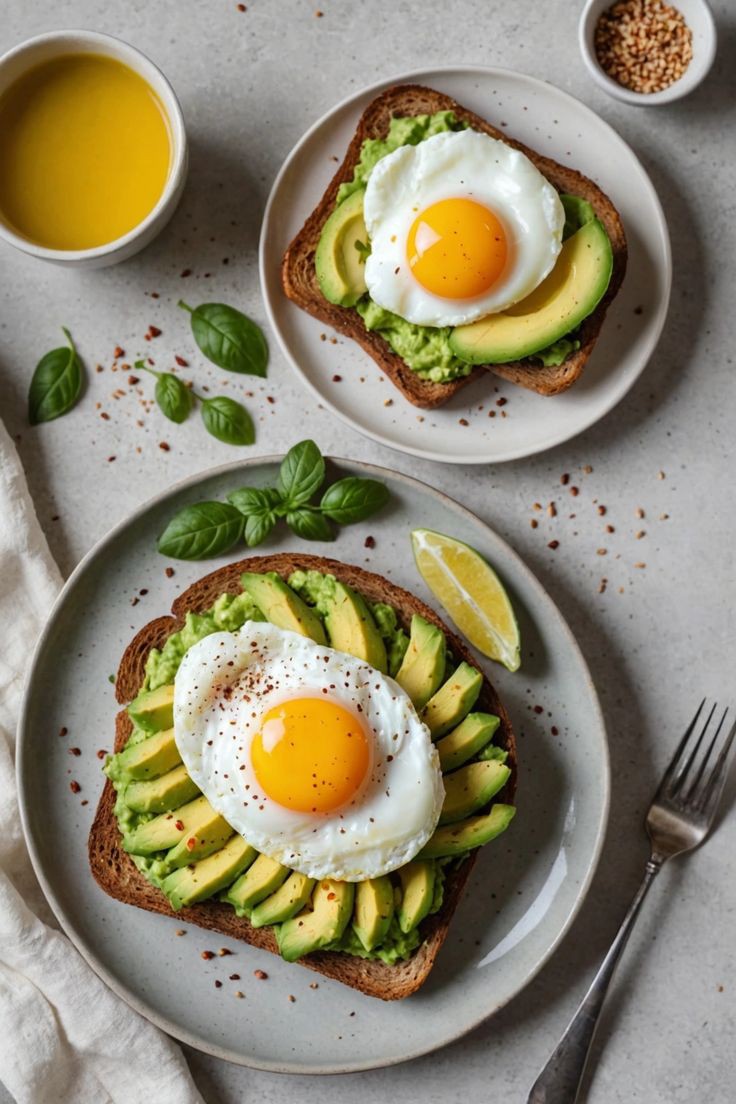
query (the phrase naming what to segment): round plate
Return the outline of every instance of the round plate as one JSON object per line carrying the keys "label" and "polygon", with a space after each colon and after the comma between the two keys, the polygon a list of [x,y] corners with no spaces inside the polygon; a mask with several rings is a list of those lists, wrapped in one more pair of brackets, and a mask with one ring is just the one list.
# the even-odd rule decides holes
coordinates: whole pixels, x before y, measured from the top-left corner
{"label": "round plate", "polygon": [[[470,512],[420,482],[364,463],[335,461],[332,473],[371,475],[389,484],[393,503],[380,520],[342,530],[334,544],[310,547],[285,533],[257,550],[308,550],[369,567],[433,602],[415,570],[410,550],[409,529],[429,523],[473,545],[500,571],[510,591],[522,632],[523,664],[516,675],[486,664],[510,711],[520,742],[519,812],[510,830],[482,852],[435,968],[419,993],[403,1002],[383,1003],[245,944],[114,901],[97,888],[87,864],[87,837],[103,782],[98,750],[111,747],[116,706],[110,678],[128,641],[145,622],[168,612],[175,594],[221,563],[176,564],[173,578],[165,577],[166,560],[156,552],[156,538],[177,508],[197,500],[219,498],[240,485],[274,485],[278,457],[229,465],[183,483],[142,508],[103,539],[80,564],[64,588],[36,650],[26,691],[19,733],[18,772],[23,827],[36,872],[60,924],[91,965],[113,990],[171,1035],[210,1054],[261,1069],[309,1073],[351,1071],[395,1063],[432,1050],[465,1033],[519,992],[553,951],[582,901],[597,859],[607,816],[609,775],[603,720],[584,659],[556,607],[514,552]],[[225,946],[234,954],[205,961],[200,952]],[[376,537],[373,551],[363,547],[367,533]],[[268,972],[268,981],[253,978],[256,968]],[[82,749],[79,757],[69,756],[70,745]],[[71,780],[80,783],[80,793],[71,793]]]}
{"label": "round plate", "polygon": [[[477,464],[510,460],[540,452],[566,441],[596,422],[619,402],[643,370],[656,345],[665,320],[671,286],[671,254],[664,215],[652,183],[634,153],[607,123],[570,95],[545,82],[512,71],[474,67],[455,67],[417,71],[377,84],[343,101],[314,125],[291,152],[274,183],[264,218],[260,246],[260,275],[268,316],[287,359],[318,400],[358,431],[387,446],[428,459],[461,464]],[[408,403],[360,347],[342,336],[335,345],[320,338],[327,328],[286,299],[280,284],[280,263],[285,249],[319,201],[347,147],[363,109],[384,87],[407,82],[420,83],[442,91],[536,150],[591,177],[609,195],[621,214],[628,238],[629,256],[625,282],[609,311],[600,338],[580,380],[567,392],[554,398],[543,397],[490,375],[468,386],[442,408],[424,412]],[[487,417],[500,394],[507,399],[503,417]]]}

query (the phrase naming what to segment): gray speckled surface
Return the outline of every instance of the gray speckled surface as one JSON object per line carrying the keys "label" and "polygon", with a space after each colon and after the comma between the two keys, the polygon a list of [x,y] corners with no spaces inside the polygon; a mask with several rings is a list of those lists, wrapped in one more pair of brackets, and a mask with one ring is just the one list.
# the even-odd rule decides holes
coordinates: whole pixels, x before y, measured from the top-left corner
{"label": "gray speckled surface", "polygon": [[[675,267],[673,300],[666,333],[647,372],[615,411],[581,438],[535,459],[486,470],[451,469],[395,455],[357,436],[314,407],[275,351],[268,382],[253,385],[261,452],[283,449],[301,436],[307,408],[310,430],[324,450],[387,464],[428,480],[472,507],[515,546],[541,578],[577,633],[598,685],[609,728],[614,772],[614,807],[604,859],[587,903],[565,944],[533,984],[497,1018],[461,1043],[411,1065],[349,1078],[306,1080],[251,1073],[191,1054],[193,1070],[208,1101],[361,1101],[388,1096],[402,1104],[494,1095],[522,1103],[537,1070],[557,1039],[633,891],[645,850],[639,821],[675,733],[701,693],[733,694],[733,421],[732,290],[735,283],[732,172],[736,19],[726,3],[715,4],[722,46],[712,76],[688,101],[655,111],[614,104],[587,78],[575,44],[578,6],[557,0],[546,3],[459,0],[453,6],[399,2],[326,4],[320,20],[307,0],[253,0],[242,15],[233,3],[193,4],[75,0],[56,10],[9,0],[4,9],[2,48],[52,26],[88,26],[115,33],[144,48],[167,72],[182,100],[192,145],[191,175],[181,208],[161,238],[138,258],[106,273],[72,274],[1,248],[0,411],[18,442],[42,524],[61,567],[67,572],[96,539],[135,505],[176,478],[230,458],[231,450],[206,437],[195,420],[183,428],[142,415],[131,397],[113,400],[112,349],[149,350],[142,336],[151,322],[164,332],[154,345],[162,362],[176,351],[192,360],[192,373],[201,384],[222,379],[193,356],[185,318],[173,305],[179,295],[235,301],[261,319],[255,249],[263,204],[277,167],[306,126],[344,94],[381,77],[431,63],[467,62],[515,67],[553,81],[591,104],[627,138],[652,174],[670,223]],[[733,1098],[735,892],[731,875],[736,820],[729,819],[699,855],[663,873],[639,925],[600,1033],[599,1057],[589,1091],[591,1104],[685,1104],[697,1098],[724,1104]],[[24,423],[25,390],[34,363],[56,341],[60,324],[69,324],[92,370],[89,392],[73,415],[31,432]],[[555,499],[559,516],[531,529],[532,504]],[[559,484],[562,471],[581,489],[574,506]],[[600,518],[592,499],[608,507]],[[97,401],[111,418],[100,420]]]}

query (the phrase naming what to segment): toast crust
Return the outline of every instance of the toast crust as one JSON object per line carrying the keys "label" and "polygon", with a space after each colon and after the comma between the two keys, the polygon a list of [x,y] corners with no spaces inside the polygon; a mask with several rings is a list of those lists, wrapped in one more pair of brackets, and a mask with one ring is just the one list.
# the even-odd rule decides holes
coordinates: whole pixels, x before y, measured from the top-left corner
{"label": "toast crust", "polygon": [[[358,343],[376,362],[381,370],[413,405],[427,409],[443,405],[468,384],[489,372],[547,397],[568,389],[579,377],[596,343],[608,308],[617,293],[625,273],[627,258],[626,238],[621,218],[608,196],[586,176],[532,150],[444,94],[419,85],[407,84],[390,87],[373,100],[364,110],[344,158],[318,204],[286,250],[281,265],[282,286],[287,297],[311,315]],[[386,137],[392,115],[430,114],[449,109],[474,129],[502,141],[525,154],[559,192],[567,192],[588,200],[605,228],[613,249],[613,271],[607,292],[593,313],[582,323],[577,336],[582,346],[559,366],[547,367],[529,358],[503,364],[475,366],[467,377],[443,383],[422,380],[391,348],[379,332],[369,332],[355,309],[330,304],[321,293],[313,261],[324,223],[334,209],[338,187],[352,178],[364,139]]]}
{"label": "toast crust", "polygon": [[[182,626],[187,611],[201,612],[210,607],[221,593],[240,593],[240,575],[245,571],[258,572],[275,571],[285,579],[296,569],[326,571],[359,590],[370,602],[384,601],[393,605],[406,629],[416,612],[445,631],[449,646],[457,657],[475,663],[467,648],[428,606],[408,592],[376,574],[334,560],[308,555],[286,553],[248,559],[224,566],[194,583],[173,602],[171,616],[156,618],[139,631],[127,647],[120,662],[115,691],[121,706],[131,700],[142,686],[147,655],[152,647],[160,647],[168,636]],[[89,837],[89,860],[93,875],[102,889],[116,900],[200,926],[278,954],[275,936],[270,928],[253,928],[246,918],[238,917],[232,907],[214,899],[174,912],[165,896],[144,877],[124,850],[114,811],[115,792],[110,780],[106,780]],[[389,1000],[401,999],[415,992],[428,976],[449,929],[449,925],[477,856],[472,851],[464,861],[450,869],[446,880],[444,900],[439,912],[427,918],[420,927],[424,941],[408,960],[392,965],[339,952],[313,952],[298,963],[374,997]],[[516,756],[515,739],[508,715],[491,683],[485,677],[478,706],[501,717],[496,741],[508,751],[512,775],[498,800],[512,802],[516,783]],[[114,751],[122,750],[133,726],[125,709],[116,715]]]}

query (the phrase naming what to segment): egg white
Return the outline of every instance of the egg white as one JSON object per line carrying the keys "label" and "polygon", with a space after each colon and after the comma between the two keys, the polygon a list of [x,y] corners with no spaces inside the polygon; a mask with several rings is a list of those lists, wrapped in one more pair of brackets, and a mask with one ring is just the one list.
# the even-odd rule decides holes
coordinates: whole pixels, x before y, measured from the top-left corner
{"label": "egg white", "polygon": [[[524,154],[501,141],[471,130],[440,133],[413,146],[403,146],[379,160],[368,179],[364,201],[364,216],[372,250],[365,263],[365,280],[372,299],[380,306],[415,324],[434,326],[457,326],[505,309],[529,295],[551,271],[560,252],[565,215],[558,193]],[[415,279],[409,267],[406,245],[411,226],[419,213],[442,199],[470,198],[492,210],[503,224],[509,248],[505,270],[489,290],[476,298],[452,300],[431,294]]]}
{"label": "egg white", "polygon": [[[410,861],[428,841],[439,819],[444,793],[437,751],[405,692],[391,679],[354,657],[320,645],[303,636],[263,622],[248,622],[237,632],[212,634],[193,646],[184,657],[175,679],[174,714],[175,739],[187,771],[216,811],[257,850],[310,877],[358,881],[388,873]],[[321,696],[322,692],[360,718],[371,747],[370,767],[364,784],[351,802],[329,813],[310,814],[283,807],[265,795],[252,767],[250,749],[264,712],[290,697]]]}

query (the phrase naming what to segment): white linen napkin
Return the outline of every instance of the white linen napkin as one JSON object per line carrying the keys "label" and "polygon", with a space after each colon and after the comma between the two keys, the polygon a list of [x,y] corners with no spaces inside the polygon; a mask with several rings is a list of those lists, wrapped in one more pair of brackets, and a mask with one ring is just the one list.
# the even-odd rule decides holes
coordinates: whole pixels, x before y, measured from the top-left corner
{"label": "white linen napkin", "polygon": [[61,578],[40,528],[13,442],[0,422],[0,622],[3,639],[0,651],[0,1080],[18,1104],[192,1104],[203,1104],[178,1046],[108,990],[63,934],[39,917],[51,917],[34,877],[20,828],[13,759],[14,741],[23,683],[36,639],[60,588]]}

